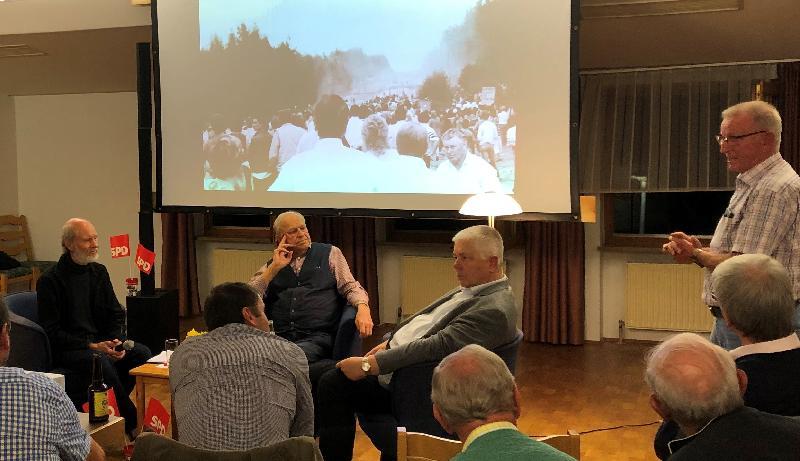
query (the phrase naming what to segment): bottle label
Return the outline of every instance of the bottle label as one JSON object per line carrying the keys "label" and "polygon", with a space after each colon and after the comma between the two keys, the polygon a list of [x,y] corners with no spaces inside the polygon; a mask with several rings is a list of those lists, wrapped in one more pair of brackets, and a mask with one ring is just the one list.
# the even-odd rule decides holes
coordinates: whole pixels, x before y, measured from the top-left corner
{"label": "bottle label", "polygon": [[93,399],[92,406],[93,404],[94,415],[99,417],[103,417],[109,414],[108,403],[108,395],[106,390],[101,392],[93,392]]}

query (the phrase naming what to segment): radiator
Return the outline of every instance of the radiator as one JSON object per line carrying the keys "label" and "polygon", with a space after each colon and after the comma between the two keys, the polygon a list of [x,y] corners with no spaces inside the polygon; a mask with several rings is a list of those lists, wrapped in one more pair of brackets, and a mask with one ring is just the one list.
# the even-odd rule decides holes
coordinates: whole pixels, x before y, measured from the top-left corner
{"label": "radiator", "polygon": [[448,291],[459,285],[452,267],[453,262],[452,258],[443,257],[402,256],[401,261],[401,312],[403,319],[417,312]]}
{"label": "radiator", "polygon": [[706,306],[702,303],[701,294],[703,283],[703,270],[694,265],[684,264],[655,264],[627,263],[625,326],[634,329],[707,332],[711,330],[713,319]]}
{"label": "radiator", "polygon": [[212,252],[212,287],[224,282],[247,282],[258,270],[262,266],[272,257],[272,251],[260,250],[220,249],[214,249]]}

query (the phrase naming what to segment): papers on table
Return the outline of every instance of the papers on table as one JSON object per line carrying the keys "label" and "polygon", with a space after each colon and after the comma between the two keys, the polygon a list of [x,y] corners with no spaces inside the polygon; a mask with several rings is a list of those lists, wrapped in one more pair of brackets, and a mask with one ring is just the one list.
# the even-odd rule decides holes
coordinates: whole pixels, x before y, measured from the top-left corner
{"label": "papers on table", "polygon": [[[149,363],[158,363],[162,364],[167,363],[168,358],[167,351],[162,351],[162,352],[154,356],[148,360],[146,361]],[[170,356],[171,355],[173,351],[169,351]]]}

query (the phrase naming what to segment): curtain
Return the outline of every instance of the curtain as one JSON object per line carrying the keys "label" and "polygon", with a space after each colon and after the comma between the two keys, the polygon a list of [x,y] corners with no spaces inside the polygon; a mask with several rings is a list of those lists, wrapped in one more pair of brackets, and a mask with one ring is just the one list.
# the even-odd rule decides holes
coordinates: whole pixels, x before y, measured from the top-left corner
{"label": "curtain", "polygon": [[536,221],[524,223],[526,236],[525,271],[525,286],[523,298],[523,332],[526,341],[578,345],[583,343],[585,326],[584,307],[584,231],[582,222],[552,222]]}
{"label": "curtain", "polygon": [[581,77],[581,106],[579,144],[581,193],[663,191],[696,191],[733,189],[735,175],[729,174],[714,137],[718,133],[721,111],[730,105],[753,99],[755,83],[761,80],[774,80],[777,76],[776,64],[721,66],[655,70],[642,70],[607,73],[586,74]]}
{"label": "curtain", "polygon": [[774,102],[782,117],[783,125],[781,151],[783,157],[796,171],[800,171],[800,62],[789,62],[776,65],[780,86]]}
{"label": "curtain", "polygon": [[194,228],[194,215],[185,213],[162,213],[162,251],[161,284],[164,289],[178,289],[179,305],[179,317],[185,317],[201,314],[198,283]]}
{"label": "curtain", "polygon": [[369,295],[371,315],[376,326],[380,321],[377,254],[375,236],[375,225],[374,218],[352,217],[334,217],[306,216],[306,222],[313,241],[329,243],[339,247],[347,260],[354,278],[358,280]]}

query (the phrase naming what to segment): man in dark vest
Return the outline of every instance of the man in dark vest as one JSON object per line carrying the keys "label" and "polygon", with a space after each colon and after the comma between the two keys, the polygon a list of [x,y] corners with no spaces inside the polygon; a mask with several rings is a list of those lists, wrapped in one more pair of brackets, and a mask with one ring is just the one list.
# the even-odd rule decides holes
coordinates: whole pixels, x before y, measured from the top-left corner
{"label": "man in dark vest", "polygon": [[312,384],[316,378],[313,364],[330,358],[342,307],[340,296],[357,309],[355,324],[362,338],[371,335],[373,326],[366,292],[354,278],[340,249],[335,246],[316,242],[312,243],[302,215],[292,210],[279,215],[273,224],[276,246],[271,259],[250,279],[250,285],[264,296],[267,315],[273,322],[273,329],[279,335],[297,344],[304,352],[311,367]]}

